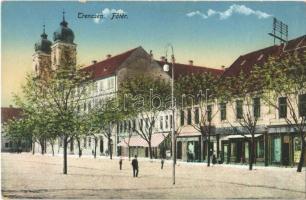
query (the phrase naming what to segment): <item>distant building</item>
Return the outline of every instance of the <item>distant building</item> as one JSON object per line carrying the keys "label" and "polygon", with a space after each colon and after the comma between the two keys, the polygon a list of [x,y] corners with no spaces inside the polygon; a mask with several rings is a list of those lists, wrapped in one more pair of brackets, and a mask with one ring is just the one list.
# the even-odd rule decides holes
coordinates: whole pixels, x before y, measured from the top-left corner
{"label": "distant building", "polygon": [[1,152],[8,152],[27,151],[31,151],[31,142],[30,140],[26,141],[12,141],[7,137],[4,128],[3,130],[3,125],[11,120],[16,119],[20,119],[22,114],[22,110],[18,108],[8,107],[1,107],[1,127],[2,125],[1,132]]}

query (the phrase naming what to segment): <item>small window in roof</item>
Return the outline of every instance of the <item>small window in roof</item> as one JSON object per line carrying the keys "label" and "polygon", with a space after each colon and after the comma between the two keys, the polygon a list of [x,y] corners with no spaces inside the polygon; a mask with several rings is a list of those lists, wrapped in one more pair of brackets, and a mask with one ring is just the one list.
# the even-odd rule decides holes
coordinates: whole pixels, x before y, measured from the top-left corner
{"label": "small window in roof", "polygon": [[260,61],[263,57],[265,55],[261,54],[258,58],[257,60]]}
{"label": "small window in roof", "polygon": [[246,60],[244,60],[241,62],[241,66],[245,64]]}

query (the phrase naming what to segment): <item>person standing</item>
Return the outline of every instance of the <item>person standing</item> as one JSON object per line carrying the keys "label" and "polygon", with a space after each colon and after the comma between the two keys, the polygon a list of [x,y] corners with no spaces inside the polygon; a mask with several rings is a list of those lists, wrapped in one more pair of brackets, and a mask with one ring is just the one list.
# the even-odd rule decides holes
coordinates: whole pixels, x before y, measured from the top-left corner
{"label": "person standing", "polygon": [[138,177],[139,166],[138,165],[137,155],[135,155],[134,159],[132,161],[133,175],[133,177]]}
{"label": "person standing", "polygon": [[163,157],[161,160],[161,169],[163,169],[164,161]]}
{"label": "person standing", "polygon": [[121,171],[122,169],[122,163],[123,161],[121,156],[120,158],[119,163],[119,167]]}

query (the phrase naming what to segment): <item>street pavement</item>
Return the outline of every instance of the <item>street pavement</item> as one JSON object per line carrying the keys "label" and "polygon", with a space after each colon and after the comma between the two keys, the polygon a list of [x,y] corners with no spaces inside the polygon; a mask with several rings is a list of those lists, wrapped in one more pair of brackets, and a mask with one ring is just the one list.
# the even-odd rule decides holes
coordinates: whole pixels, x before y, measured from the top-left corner
{"label": "street pavement", "polygon": [[17,154],[1,153],[1,159],[2,170],[1,172],[2,196],[6,199],[19,198],[68,199],[118,199],[122,198],[129,199],[305,199],[305,170],[301,173],[297,173],[295,168],[257,167],[253,171],[249,171],[247,166],[242,166],[238,167],[227,165],[216,165],[208,168],[205,164],[178,163],[176,167],[176,184],[172,186],[172,165],[170,161],[165,162],[163,171],[161,170],[159,161],[151,161],[144,159],[139,159],[139,177],[133,179],[131,165],[128,159],[123,161],[123,169],[119,170],[118,158],[111,159],[103,157],[92,158],[87,156],[80,158],[73,156],[68,156],[68,175],[62,175],[62,156],[40,155],[32,155],[27,153]]}

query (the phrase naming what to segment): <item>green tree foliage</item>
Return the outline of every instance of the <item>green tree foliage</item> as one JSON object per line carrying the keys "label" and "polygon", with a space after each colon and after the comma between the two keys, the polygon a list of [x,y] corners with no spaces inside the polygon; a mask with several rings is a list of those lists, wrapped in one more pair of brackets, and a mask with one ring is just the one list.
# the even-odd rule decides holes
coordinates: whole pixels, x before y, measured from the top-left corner
{"label": "green tree foliage", "polygon": [[[235,134],[242,135],[247,142],[248,140],[249,152],[249,170],[252,170],[255,157],[255,134],[258,128],[257,123],[258,125],[258,120],[260,113],[254,113],[254,97],[261,99],[262,95],[258,82],[258,80],[255,75],[253,71],[249,72],[240,71],[239,75],[237,76],[226,77],[222,79],[223,84],[227,86],[227,99],[233,113],[236,113],[237,105],[237,101],[242,101],[242,108],[241,115],[236,121],[241,128],[236,126],[229,120],[227,120]],[[246,137],[247,134],[252,136],[250,138]]]}
{"label": "green tree foliage", "polygon": [[45,140],[49,139],[53,143],[58,136],[63,140],[64,147],[63,152],[63,173],[67,175],[67,149],[68,143],[79,133],[83,133],[79,130],[84,122],[79,119],[78,109],[88,96],[91,83],[88,78],[88,75],[79,70],[65,67],[61,67],[55,71],[47,78],[36,77],[28,75],[26,83],[23,87],[23,93],[22,97],[16,97],[16,104],[23,110],[25,114],[24,118],[29,126],[28,126],[32,133],[33,138],[41,143]]}
{"label": "green tree foliage", "polygon": [[293,128],[300,138],[302,147],[299,161],[297,171],[301,172],[303,167],[306,147],[305,140],[305,132],[306,108],[302,103],[299,95],[306,94],[306,51],[302,49],[299,49],[293,52],[284,53],[279,57],[271,57],[263,66],[257,67],[254,71],[254,75],[257,80],[260,80],[260,85],[264,101],[271,107],[280,112],[282,108],[279,103],[279,97],[285,97],[286,101],[286,115],[284,118],[289,126]]}
{"label": "green tree foliage", "polygon": [[126,81],[120,85],[118,97],[122,112],[127,116],[137,119],[136,121],[138,128],[134,128],[134,132],[147,142],[149,150],[150,157],[152,160],[152,147],[151,143],[153,131],[155,126],[155,123],[160,112],[166,110],[171,109],[171,99],[170,95],[171,93],[169,81],[151,77],[152,76],[140,76],[131,78]]}
{"label": "green tree foliage", "polygon": [[[224,93],[223,94],[222,86],[219,81],[219,77],[215,76],[210,73],[201,73],[197,74],[193,74],[185,76],[180,77],[175,83],[175,94],[177,101],[177,107],[182,110],[191,109],[195,112],[199,112],[193,115],[199,119],[192,120],[190,125],[195,129],[201,133],[203,141],[205,137],[207,144],[210,144],[210,137],[212,134],[212,128],[213,126],[212,121],[218,112],[218,108],[216,109],[210,109],[209,105],[214,105],[216,101],[221,101],[223,97]],[[211,150],[210,145],[207,145],[207,163],[210,167],[210,162]],[[185,115],[185,121],[187,121],[187,115]],[[201,151],[203,154],[203,145]]]}

